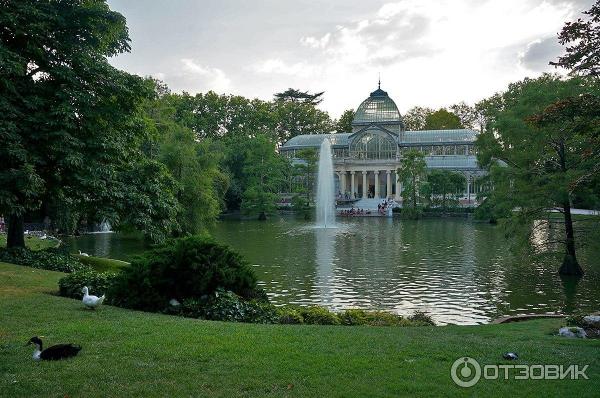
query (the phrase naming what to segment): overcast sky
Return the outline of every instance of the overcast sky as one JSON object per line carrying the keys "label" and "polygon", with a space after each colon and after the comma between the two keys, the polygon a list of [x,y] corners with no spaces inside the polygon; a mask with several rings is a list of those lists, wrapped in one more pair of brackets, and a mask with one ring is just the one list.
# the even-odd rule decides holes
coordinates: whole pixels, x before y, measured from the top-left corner
{"label": "overcast sky", "polygon": [[380,72],[382,85],[403,112],[415,105],[439,107],[462,101],[473,103],[505,88],[507,83],[555,69],[547,65],[563,51],[555,37],[563,24],[591,6],[594,0],[405,0],[397,2],[370,0],[109,0],[112,9],[126,16],[132,42],[132,52],[110,60],[115,66],[139,75],[151,75],[165,81],[173,91],[233,93],[252,98],[271,99],[274,93],[290,87],[312,91],[326,91],[322,107],[337,118],[344,109],[355,108],[376,88]]}

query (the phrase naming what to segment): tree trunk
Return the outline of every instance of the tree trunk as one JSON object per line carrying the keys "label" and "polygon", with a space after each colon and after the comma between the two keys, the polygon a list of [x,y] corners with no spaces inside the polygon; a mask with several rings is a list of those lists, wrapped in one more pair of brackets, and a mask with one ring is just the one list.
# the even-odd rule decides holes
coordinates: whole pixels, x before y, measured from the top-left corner
{"label": "tree trunk", "polygon": [[575,242],[571,212],[571,208],[569,202],[565,200],[563,206],[565,226],[566,244],[566,252],[561,266],[559,270],[559,274],[564,275],[580,276],[584,274],[583,270],[576,259]]}
{"label": "tree trunk", "polygon": [[25,247],[24,234],[24,220],[23,216],[10,215],[8,219],[7,242],[7,248],[20,247]]}

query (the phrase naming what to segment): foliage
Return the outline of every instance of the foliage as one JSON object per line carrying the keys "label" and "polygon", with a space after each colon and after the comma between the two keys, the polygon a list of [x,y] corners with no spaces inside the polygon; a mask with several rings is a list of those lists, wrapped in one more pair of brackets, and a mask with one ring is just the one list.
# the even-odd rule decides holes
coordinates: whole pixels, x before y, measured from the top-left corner
{"label": "foliage", "polygon": [[413,131],[425,130],[426,120],[427,116],[433,113],[433,109],[424,107],[415,106],[409,110],[403,115],[403,119],[405,126],[406,130]]}
{"label": "foliage", "polygon": [[457,129],[464,128],[459,117],[455,114],[443,108],[440,109],[429,114],[425,117],[425,122],[424,129],[427,130],[452,129]]}
{"label": "foliage", "polygon": [[[318,158],[317,151],[311,148],[307,148],[297,152],[297,157],[300,161],[293,164],[293,178],[300,184],[295,184],[295,193],[300,194],[295,196],[294,195],[293,204],[294,209],[304,214],[306,219],[310,209],[310,205],[313,201],[312,197],[315,186],[315,178],[317,171],[317,162]],[[303,201],[299,196],[303,196]]]}
{"label": "foliage", "polygon": [[435,206],[441,206],[445,211],[449,206],[453,207],[458,205],[458,199],[456,196],[464,191],[466,180],[463,174],[447,170],[432,169],[427,173],[427,180],[431,195],[430,203]]}
{"label": "foliage", "polygon": [[584,12],[586,16],[586,20],[579,18],[573,22],[566,22],[558,37],[560,44],[566,46],[566,54],[560,57],[557,62],[550,62],[551,65],[559,66],[570,70],[575,74],[594,76],[600,76],[600,1],[597,0],[590,9]]}
{"label": "foliage", "polygon": [[511,84],[506,92],[497,94],[487,102],[495,105],[488,108],[489,131],[479,136],[476,142],[479,163],[488,168],[493,188],[487,195],[489,206],[499,206],[495,214],[509,216],[515,229],[511,235],[519,236],[517,229],[524,230],[527,243],[540,225],[534,222],[545,214],[549,209],[560,208],[564,216],[564,237],[542,243],[545,251],[552,251],[557,243],[562,243],[566,253],[561,273],[580,274],[582,270],[577,263],[575,255],[575,240],[571,216],[571,202],[574,198],[590,192],[582,187],[599,174],[600,144],[598,138],[600,91],[597,82],[580,78],[564,79],[558,76],[546,74],[536,79],[526,79],[520,82]]}
{"label": "foliage", "polygon": [[464,102],[461,102],[450,106],[449,109],[452,113],[458,117],[463,128],[474,129],[481,131],[483,130],[483,125],[485,124],[485,120],[481,112],[474,106],[469,105]]}
{"label": "foliage", "polygon": [[348,133],[352,132],[352,124],[354,117],[355,113],[353,109],[345,110],[337,121],[335,127],[335,131],[338,133]]}
{"label": "foliage", "polygon": [[415,311],[413,314],[408,317],[408,321],[409,320],[413,322],[417,322],[432,326],[435,326],[435,323],[432,318],[428,313],[421,311]]}
{"label": "foliage", "polygon": [[404,208],[409,208],[416,212],[421,206],[423,201],[422,192],[423,183],[425,182],[426,172],[426,164],[423,153],[419,151],[411,150],[403,155],[400,166],[397,171],[400,180],[403,185],[402,197],[403,197]]}
{"label": "foliage", "polygon": [[334,125],[329,115],[325,112],[308,103],[301,103],[289,101],[277,101],[274,105],[274,111],[277,122],[276,129],[278,142],[282,143],[296,136],[304,134],[323,134],[334,130]]}
{"label": "foliage", "polygon": [[255,139],[247,141],[243,173],[246,180],[246,188],[243,195],[242,206],[242,210],[247,214],[258,215],[259,219],[266,219],[266,215],[275,211],[275,202],[277,198],[277,193],[284,179],[282,171],[286,160],[275,152],[275,148],[274,143],[265,136],[259,135]]}
{"label": "foliage", "polygon": [[289,88],[285,91],[274,94],[275,100],[281,102],[287,102],[304,103],[312,105],[316,105],[320,104],[323,100],[322,95],[323,97],[324,92],[312,93],[307,92],[298,90],[298,89]]}
{"label": "foliage", "polygon": [[300,324],[304,323],[304,319],[300,312],[297,308],[290,306],[277,307],[278,317],[278,323],[283,324]]}
{"label": "foliage", "polygon": [[304,324],[323,325],[339,325],[340,321],[336,314],[330,311],[326,308],[319,306],[310,306],[306,307],[299,307],[298,312],[302,317]]}
{"label": "foliage", "polygon": [[[141,147],[147,137],[140,111],[141,102],[152,96],[151,87],[141,78],[119,70],[109,64],[107,58],[130,50],[129,39],[124,16],[110,9],[105,1],[77,2],[43,0],[34,2],[30,1],[4,0],[0,9],[1,40],[0,51],[0,121],[2,140],[0,150],[3,166],[0,172],[0,210],[9,220],[8,246],[23,246],[23,214],[30,211],[63,207],[76,211],[79,217],[111,215],[111,221],[122,219],[141,221],[140,226],[171,227],[168,218],[171,214],[140,203],[148,200],[162,202],[163,195],[169,196],[169,190],[155,184],[138,186],[131,181],[132,173],[148,170]],[[153,230],[149,234],[158,237],[165,232]],[[128,208],[118,207],[117,203],[128,203]],[[136,218],[135,211],[147,212]],[[153,195],[148,195],[148,189],[154,189]],[[152,223],[144,222],[147,217]]]}
{"label": "foliage", "polygon": [[[89,290],[89,294],[95,295],[99,297],[108,292],[117,274],[108,272],[102,273],[89,269],[85,269],[83,270],[75,271],[60,279],[58,283],[60,295],[76,299],[81,299],[83,296],[82,290],[84,286],[87,286]],[[107,296],[106,303],[110,303],[110,297]]]}
{"label": "foliage", "polygon": [[0,262],[4,262],[22,265],[42,269],[68,273],[90,268],[83,264],[75,258],[64,252],[54,249],[48,249],[32,251],[26,248],[16,247],[11,248],[0,248]]}
{"label": "foliage", "polygon": [[252,297],[256,288],[256,278],[251,268],[237,253],[205,236],[192,236],[173,240],[167,244],[149,251],[135,260],[119,274],[109,294],[115,304],[123,307],[155,311],[165,309],[172,298],[181,302],[186,299],[195,299],[212,294],[219,289],[230,290],[243,297]]}

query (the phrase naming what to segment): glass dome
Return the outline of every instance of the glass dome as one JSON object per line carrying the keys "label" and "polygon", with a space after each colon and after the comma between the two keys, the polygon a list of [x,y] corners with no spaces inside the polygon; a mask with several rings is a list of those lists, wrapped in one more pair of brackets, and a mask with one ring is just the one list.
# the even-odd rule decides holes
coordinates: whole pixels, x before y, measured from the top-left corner
{"label": "glass dome", "polygon": [[369,97],[361,103],[354,116],[352,125],[367,125],[375,123],[394,124],[403,124],[400,114],[396,105],[386,92],[378,88],[377,90],[371,93]]}

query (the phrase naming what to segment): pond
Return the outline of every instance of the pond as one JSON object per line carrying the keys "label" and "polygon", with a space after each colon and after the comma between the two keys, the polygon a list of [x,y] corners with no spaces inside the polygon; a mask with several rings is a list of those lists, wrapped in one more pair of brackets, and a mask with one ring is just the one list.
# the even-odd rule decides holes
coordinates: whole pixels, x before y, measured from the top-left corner
{"label": "pond", "polygon": [[[583,254],[580,259],[587,273],[578,283],[563,282],[556,272],[559,264],[551,262],[533,261],[511,255],[501,227],[459,219],[428,219],[416,221],[382,218],[356,218],[339,220],[340,229],[315,229],[308,223],[285,217],[264,222],[232,220],[220,221],[211,232],[218,240],[231,246],[253,264],[261,285],[275,304],[323,305],[335,311],[350,308],[381,309],[408,315],[416,310],[429,312],[438,323],[472,324],[485,323],[501,315],[560,311],[569,313],[576,309],[597,311],[600,306],[600,263],[587,260]],[[124,259],[144,249],[142,241],[120,239],[118,233],[83,236],[70,243],[72,247],[92,254]]]}

